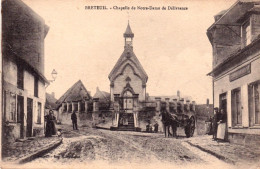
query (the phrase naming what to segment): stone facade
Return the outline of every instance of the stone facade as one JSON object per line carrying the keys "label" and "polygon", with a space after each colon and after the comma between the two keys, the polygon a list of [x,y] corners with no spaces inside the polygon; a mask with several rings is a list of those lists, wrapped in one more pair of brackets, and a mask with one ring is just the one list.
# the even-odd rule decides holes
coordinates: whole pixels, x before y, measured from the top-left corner
{"label": "stone facade", "polygon": [[227,114],[228,138],[231,143],[248,144],[247,138],[259,138],[260,134],[260,107],[259,98],[260,80],[259,76],[260,70],[260,25],[259,4],[250,1],[246,2],[238,1],[226,12],[222,13],[220,17],[215,17],[215,23],[208,29],[207,34],[212,45],[213,49],[213,70],[208,74],[213,76],[214,107],[218,107],[224,109]]}
{"label": "stone facade", "polygon": [[43,135],[44,131],[44,117],[45,95],[45,84],[49,82],[44,76],[44,39],[48,31],[48,28],[45,24],[43,19],[39,16],[20,0],[4,0],[2,3],[3,10],[2,11],[2,43],[3,65],[3,127],[2,125],[3,133],[4,143],[10,143],[20,138]]}
{"label": "stone facade", "polygon": [[132,94],[138,94],[138,100],[143,101],[147,100],[146,99],[146,85],[148,78],[148,77],[142,66],[133,51],[133,39],[134,35],[131,30],[129,23],[127,27],[125,34],[124,32],[125,44],[124,51],[109,75],[110,85],[111,101],[114,101],[114,95],[117,95],[122,96],[126,90],[131,90]]}
{"label": "stone facade", "polygon": [[125,128],[125,130],[133,130],[139,127],[138,117],[139,107],[139,101],[146,102],[146,85],[148,77],[142,66],[133,51],[133,39],[134,35],[130,27],[129,22],[127,28],[124,34],[125,42],[124,51],[109,75],[111,100],[114,104],[114,116],[112,121],[114,127],[119,127],[121,126]]}

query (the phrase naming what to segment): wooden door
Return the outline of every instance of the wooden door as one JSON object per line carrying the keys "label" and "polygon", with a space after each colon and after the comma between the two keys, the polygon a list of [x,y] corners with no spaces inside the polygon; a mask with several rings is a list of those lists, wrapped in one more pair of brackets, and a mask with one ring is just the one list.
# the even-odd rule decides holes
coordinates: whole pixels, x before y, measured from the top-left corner
{"label": "wooden door", "polygon": [[220,103],[219,107],[220,111],[222,108],[226,114],[227,112],[227,104],[226,93],[224,93],[220,95]]}
{"label": "wooden door", "polygon": [[17,122],[20,123],[20,138],[24,138],[24,97],[22,96],[17,96]]}
{"label": "wooden door", "polygon": [[29,98],[27,98],[27,122],[26,135],[27,137],[31,137],[32,135],[32,131],[33,115],[33,100]]}
{"label": "wooden door", "polygon": [[236,90],[232,90],[231,101],[232,117],[232,122],[233,126],[237,126],[242,125],[242,119],[241,102],[241,93],[240,89],[234,89]]}

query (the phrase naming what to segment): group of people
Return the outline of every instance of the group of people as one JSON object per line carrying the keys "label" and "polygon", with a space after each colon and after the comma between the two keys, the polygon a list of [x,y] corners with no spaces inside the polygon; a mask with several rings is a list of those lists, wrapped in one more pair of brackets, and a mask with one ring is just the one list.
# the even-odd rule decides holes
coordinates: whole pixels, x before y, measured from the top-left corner
{"label": "group of people", "polygon": [[214,109],[214,115],[212,121],[212,126],[213,138],[211,139],[215,140],[220,139],[225,140],[226,138],[226,129],[227,115],[225,111],[223,110],[225,109],[220,109],[220,112],[217,107],[215,108]]}
{"label": "group of people", "polygon": [[157,133],[158,132],[158,128],[159,126],[157,122],[152,126],[150,122],[148,122],[148,124],[146,126],[146,132],[152,132]]}

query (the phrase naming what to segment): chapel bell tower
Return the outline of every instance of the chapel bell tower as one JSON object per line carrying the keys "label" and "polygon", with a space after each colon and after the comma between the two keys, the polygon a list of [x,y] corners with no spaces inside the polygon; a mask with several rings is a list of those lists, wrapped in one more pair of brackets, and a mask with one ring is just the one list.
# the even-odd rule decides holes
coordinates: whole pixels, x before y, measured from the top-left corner
{"label": "chapel bell tower", "polygon": [[133,45],[133,39],[134,35],[130,27],[129,22],[128,23],[126,30],[124,34],[125,42],[125,48],[131,47],[132,49]]}

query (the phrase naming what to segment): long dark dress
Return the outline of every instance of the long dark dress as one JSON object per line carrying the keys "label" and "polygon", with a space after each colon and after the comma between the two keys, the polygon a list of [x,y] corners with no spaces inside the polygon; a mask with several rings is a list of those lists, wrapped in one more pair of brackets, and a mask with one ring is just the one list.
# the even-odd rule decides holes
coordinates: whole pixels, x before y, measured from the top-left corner
{"label": "long dark dress", "polygon": [[45,136],[47,137],[51,137],[51,136],[56,134],[56,130],[55,123],[56,119],[55,116],[49,115],[47,115],[46,120],[46,129]]}
{"label": "long dark dress", "polygon": [[213,138],[216,139],[217,133],[218,124],[217,124],[219,120],[219,113],[218,112],[215,114],[214,115],[212,124]]}

